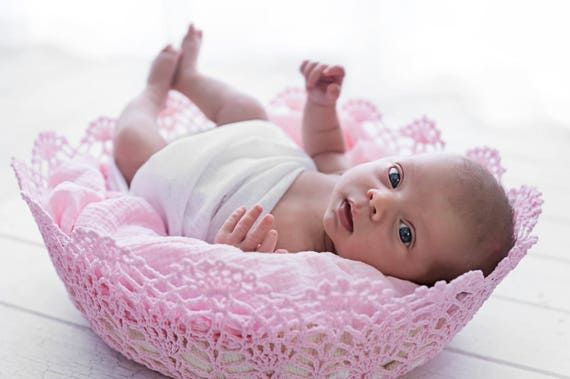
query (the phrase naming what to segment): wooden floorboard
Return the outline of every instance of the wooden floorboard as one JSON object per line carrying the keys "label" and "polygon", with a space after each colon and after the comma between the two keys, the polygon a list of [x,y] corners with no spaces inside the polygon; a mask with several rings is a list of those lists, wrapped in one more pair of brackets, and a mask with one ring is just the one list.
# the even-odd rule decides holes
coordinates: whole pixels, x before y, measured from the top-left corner
{"label": "wooden floorboard", "polygon": [[508,300],[491,297],[478,312],[473,319],[452,341],[449,346],[455,351],[477,356],[485,357],[496,362],[507,362],[518,367],[527,368],[541,372],[561,376],[568,375],[570,371],[570,361],[567,348],[570,344],[570,317],[569,313]]}
{"label": "wooden floorboard", "polygon": [[0,334],[0,378],[69,378],[148,379],[157,379],[165,377],[129,360],[110,348],[87,327],[80,327],[9,307],[0,303],[0,318],[2,322],[2,328],[11,332]]}
{"label": "wooden floorboard", "polygon": [[3,254],[10,254],[10,265],[0,265],[0,300],[4,305],[26,310],[35,314],[77,325],[88,326],[87,322],[75,308],[69,299],[63,283],[59,279],[45,248],[25,243],[3,239],[1,243]]}
{"label": "wooden floorboard", "polygon": [[570,262],[560,261],[553,259],[546,259],[536,255],[531,254],[522,260],[518,266],[504,280],[497,288],[494,293],[495,297],[506,299],[545,308],[550,308],[557,311],[570,313],[570,296],[568,296],[568,288],[570,288]]}
{"label": "wooden floorboard", "polygon": [[487,355],[483,356],[476,356],[463,352],[456,351],[451,348],[446,348],[443,352],[427,363],[417,368],[401,378],[406,379],[479,379],[483,378],[488,379],[503,379],[508,378],[525,379],[568,378],[570,376],[547,373],[525,367],[519,367],[507,362],[499,362],[489,359]]}

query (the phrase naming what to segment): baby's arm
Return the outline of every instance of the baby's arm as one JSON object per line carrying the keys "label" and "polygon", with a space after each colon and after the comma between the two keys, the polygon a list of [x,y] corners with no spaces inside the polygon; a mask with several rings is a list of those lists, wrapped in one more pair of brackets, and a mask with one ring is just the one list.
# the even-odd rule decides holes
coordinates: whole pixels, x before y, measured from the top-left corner
{"label": "baby's arm", "polygon": [[340,93],[342,83],[345,73],[341,66],[331,66],[309,61],[303,61],[300,70],[305,78],[307,94],[307,100],[304,110],[302,128],[302,136],[305,151],[311,156],[319,171],[326,173],[332,173],[341,172],[349,168],[348,161],[345,155],[346,145],[343,132],[341,128],[336,109],[336,103]]}
{"label": "baby's arm", "polygon": [[218,232],[214,241],[215,243],[231,245],[237,247],[246,252],[274,252],[277,243],[278,235],[276,230],[272,228],[274,219],[272,214],[266,214],[261,220],[256,227],[252,229],[255,222],[261,214],[262,210],[262,206],[256,205],[246,213],[245,207],[239,208],[232,213],[224,223]]}

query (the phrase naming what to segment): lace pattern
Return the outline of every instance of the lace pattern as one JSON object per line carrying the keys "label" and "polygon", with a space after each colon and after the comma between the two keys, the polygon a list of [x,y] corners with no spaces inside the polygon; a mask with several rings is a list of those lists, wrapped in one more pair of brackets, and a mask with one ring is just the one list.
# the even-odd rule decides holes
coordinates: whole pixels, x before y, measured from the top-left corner
{"label": "lace pattern", "polygon": [[[64,137],[52,132],[40,133],[35,143],[30,164],[14,159],[12,163],[21,191],[40,230],[53,263],[74,304],[84,315],[95,332],[110,346],[130,358],[166,375],[178,378],[220,377],[231,378],[291,377],[296,378],[319,377],[349,378],[398,377],[435,356],[473,316],[499,283],[518,263],[537,240],[531,233],[541,211],[541,193],[527,185],[507,192],[515,211],[516,245],[487,279],[478,271],[466,273],[449,283],[439,282],[431,288],[419,287],[407,296],[398,296],[374,282],[360,278],[328,280],[293,297],[273,291],[248,268],[219,258],[225,247],[185,238],[134,234],[121,244],[101,232],[77,228],[69,235],[61,230],[44,204],[53,171],[63,163],[79,156],[89,157],[104,176],[108,175],[112,151],[111,140],[115,120],[103,116],[89,125],[82,140],[74,148]],[[398,129],[386,128],[376,107],[366,100],[351,100],[339,109],[349,142],[351,162],[357,163],[394,153],[410,154],[444,149],[444,144],[434,122],[424,117]],[[172,93],[160,118],[161,130],[169,141],[189,131],[205,129],[213,125],[195,107],[178,94]],[[303,90],[286,89],[269,104],[270,117],[300,143],[298,128],[304,97]],[[466,156],[483,164],[499,179],[504,172],[498,152],[489,148],[474,148]],[[161,247],[165,240],[179,253],[161,257]],[[107,198],[119,196],[107,190]],[[160,261],[148,259],[154,253]]]}

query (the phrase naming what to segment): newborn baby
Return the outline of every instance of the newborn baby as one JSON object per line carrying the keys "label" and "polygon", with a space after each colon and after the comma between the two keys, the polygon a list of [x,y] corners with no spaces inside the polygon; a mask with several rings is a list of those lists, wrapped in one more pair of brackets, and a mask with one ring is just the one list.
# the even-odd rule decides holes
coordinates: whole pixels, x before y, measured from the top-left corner
{"label": "newborn baby", "polygon": [[[297,148],[278,127],[268,122],[267,113],[257,100],[197,71],[197,61],[203,32],[190,25],[179,51],[169,45],[154,59],[145,90],[127,105],[118,120],[114,140],[114,158],[132,193],[148,200],[164,220],[170,235],[183,235],[236,246],[245,251],[272,252],[292,252],[306,251],[331,252],[341,257],[367,263],[387,275],[429,286],[439,280],[450,280],[469,270],[481,270],[487,276],[514,245],[513,213],[503,189],[486,169],[462,156],[442,153],[386,158],[352,167],[347,164],[345,139],[335,110],[344,76],[343,67],[304,61],[300,68],[307,90],[302,129],[304,151]],[[168,145],[158,132],[157,118],[170,89],[175,89],[189,98],[210,120],[223,127],[182,138]]]}

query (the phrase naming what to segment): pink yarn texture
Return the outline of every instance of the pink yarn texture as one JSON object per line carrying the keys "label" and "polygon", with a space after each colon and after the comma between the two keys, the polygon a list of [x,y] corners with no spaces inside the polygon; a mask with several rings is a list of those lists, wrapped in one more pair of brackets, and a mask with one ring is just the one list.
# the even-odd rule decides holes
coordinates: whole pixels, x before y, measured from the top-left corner
{"label": "pink yarn texture", "polygon": [[[117,190],[111,181],[112,137],[115,119],[101,118],[90,124],[78,146],[72,146],[65,137],[49,132],[40,134],[35,143],[29,165],[14,158],[12,162],[21,190],[40,230],[53,263],[73,302],[89,322],[92,328],[107,344],[127,357],[163,374],[177,378],[243,378],[292,377],[392,378],[404,374],[435,356],[473,316],[499,283],[518,263],[538,238],[531,235],[541,210],[541,195],[536,189],[525,186],[507,191],[515,212],[516,245],[487,279],[478,271],[468,272],[448,283],[442,281],[430,288],[387,277],[365,264],[340,258],[330,253],[303,252],[294,254],[245,253],[227,245],[213,245],[191,238],[167,236],[161,219],[145,200]],[[362,100],[350,100],[339,109],[350,149],[350,160],[354,164],[396,153],[407,154],[443,150],[444,144],[435,123],[424,117],[398,129],[384,127],[381,115],[372,103]],[[169,141],[187,132],[213,127],[196,107],[174,91],[160,117],[161,130]],[[299,143],[301,111],[305,100],[304,89],[287,89],[276,97],[268,107],[271,119]],[[489,148],[475,148],[465,154],[487,167],[499,180],[503,173],[498,152]]]}

